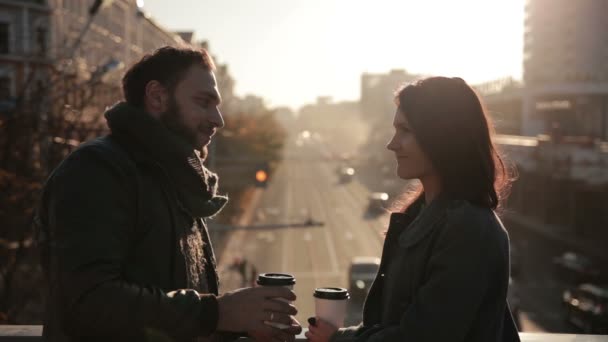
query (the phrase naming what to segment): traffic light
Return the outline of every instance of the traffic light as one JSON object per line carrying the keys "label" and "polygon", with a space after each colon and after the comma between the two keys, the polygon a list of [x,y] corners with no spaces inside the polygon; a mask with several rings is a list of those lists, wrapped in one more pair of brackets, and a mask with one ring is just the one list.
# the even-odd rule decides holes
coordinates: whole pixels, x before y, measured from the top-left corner
{"label": "traffic light", "polygon": [[260,167],[256,169],[255,176],[255,185],[258,187],[266,187],[267,185],[268,179],[269,177],[267,168],[264,167]]}

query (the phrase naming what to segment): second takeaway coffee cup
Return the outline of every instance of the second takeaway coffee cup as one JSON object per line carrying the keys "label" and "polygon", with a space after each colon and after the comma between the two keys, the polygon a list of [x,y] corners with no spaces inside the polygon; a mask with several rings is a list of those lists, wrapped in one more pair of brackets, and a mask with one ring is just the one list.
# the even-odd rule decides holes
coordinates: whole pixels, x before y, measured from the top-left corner
{"label": "second takeaway coffee cup", "polygon": [[338,328],[343,327],[347,309],[347,303],[350,296],[347,290],[343,288],[328,287],[316,288],[314,293],[315,303],[315,313],[316,317],[328,322]]}
{"label": "second takeaway coffee cup", "polygon": [[[293,290],[296,281],[293,275],[280,273],[265,273],[258,275],[257,284],[260,286],[281,286],[286,287]],[[285,329],[291,326],[274,322],[265,322],[267,324],[280,329]],[[276,298],[281,301],[290,302],[282,298]]]}

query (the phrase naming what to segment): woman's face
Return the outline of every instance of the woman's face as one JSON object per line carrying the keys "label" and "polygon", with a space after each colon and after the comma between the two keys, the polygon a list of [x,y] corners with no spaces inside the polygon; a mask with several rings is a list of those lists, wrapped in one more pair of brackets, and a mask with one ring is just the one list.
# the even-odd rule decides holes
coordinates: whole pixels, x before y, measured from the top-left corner
{"label": "woman's face", "polygon": [[397,175],[403,179],[422,179],[431,175],[435,175],[435,171],[430,161],[421,149],[410,127],[405,114],[397,110],[394,117],[393,124],[395,131],[394,135],[386,147],[394,153],[397,161]]}

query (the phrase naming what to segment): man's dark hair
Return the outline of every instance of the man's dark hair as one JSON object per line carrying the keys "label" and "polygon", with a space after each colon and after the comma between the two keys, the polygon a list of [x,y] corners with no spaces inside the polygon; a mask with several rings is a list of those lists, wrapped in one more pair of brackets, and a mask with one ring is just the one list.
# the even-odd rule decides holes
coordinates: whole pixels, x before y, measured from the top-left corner
{"label": "man's dark hair", "polygon": [[152,80],[156,80],[164,86],[172,93],[175,87],[183,77],[186,71],[193,65],[200,65],[209,70],[214,70],[215,66],[211,57],[205,49],[179,48],[169,46],[165,46],[156,50],[151,54],[147,54],[139,61],[130,67],[122,79],[122,83],[124,98],[129,104],[140,107],[144,105],[145,89],[146,85]]}

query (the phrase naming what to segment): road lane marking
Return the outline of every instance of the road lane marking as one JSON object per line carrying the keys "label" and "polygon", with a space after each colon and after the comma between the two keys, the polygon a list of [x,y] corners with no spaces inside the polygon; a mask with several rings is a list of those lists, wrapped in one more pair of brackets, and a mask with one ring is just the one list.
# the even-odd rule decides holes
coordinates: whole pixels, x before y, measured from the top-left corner
{"label": "road lane marking", "polygon": [[[288,165],[284,164],[285,166],[286,177],[285,196],[285,210],[283,218],[284,222],[288,222],[289,216],[291,209],[291,196],[292,184],[290,180],[291,169]],[[283,246],[281,260],[282,260],[281,267],[282,272],[288,272],[288,260],[289,252],[292,248],[288,248],[288,244],[291,244],[291,240],[290,238],[292,229],[288,227],[282,235],[283,241]]]}
{"label": "road lane marking", "polygon": [[305,232],[303,239],[308,242],[312,240],[312,235],[309,231]]}
{"label": "road lane marking", "polygon": [[336,252],[335,248],[334,241],[327,229],[323,229],[325,237],[325,241],[329,254],[331,264],[333,272],[337,272],[339,268],[338,265]]}

